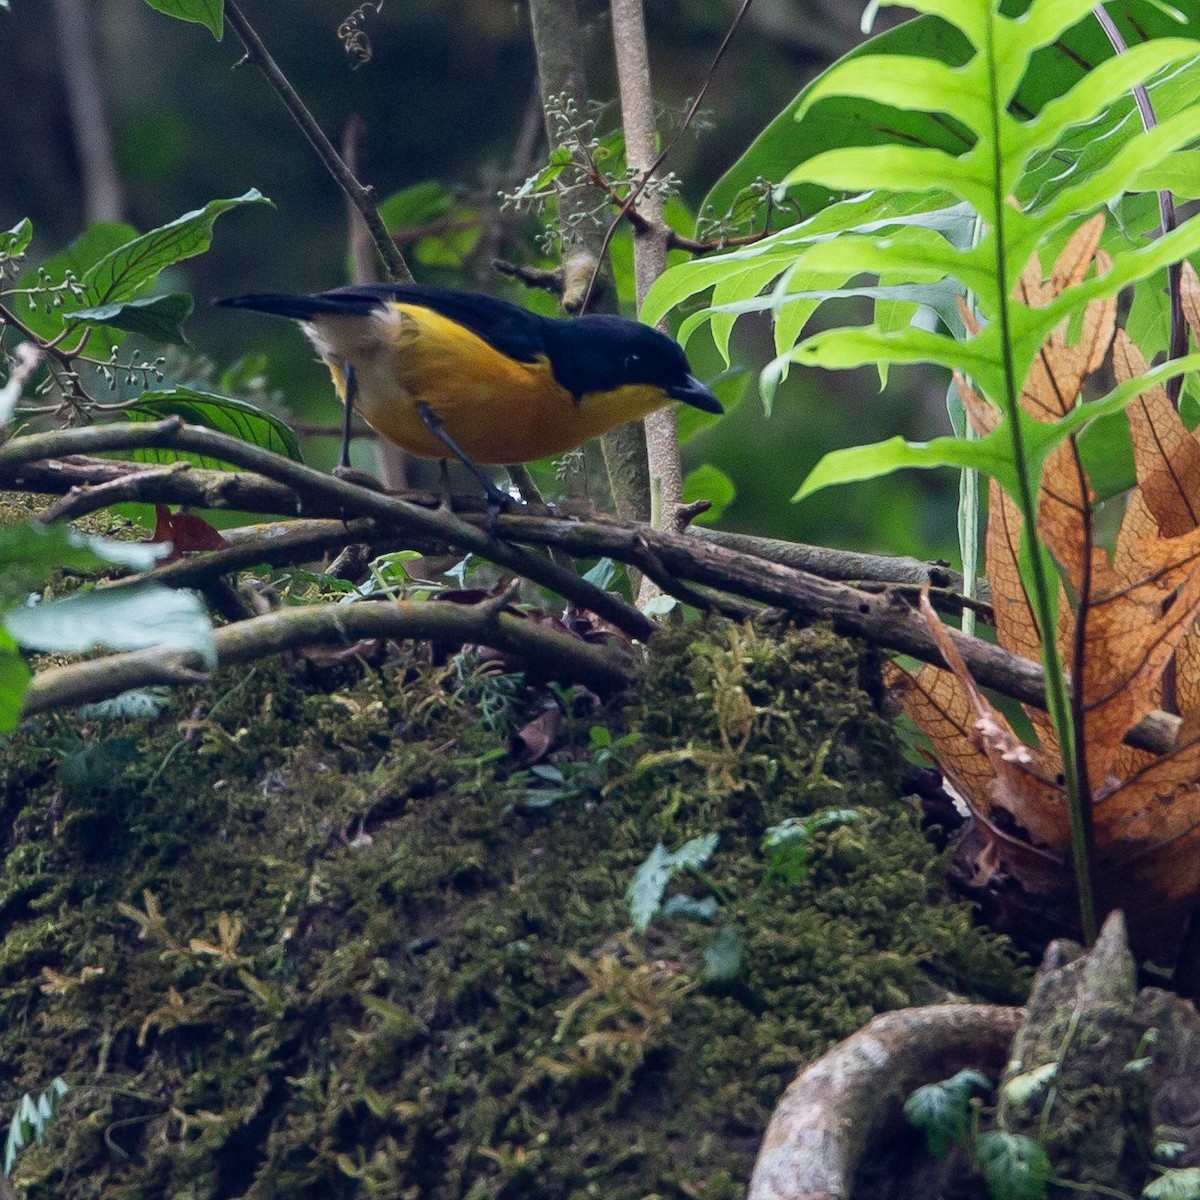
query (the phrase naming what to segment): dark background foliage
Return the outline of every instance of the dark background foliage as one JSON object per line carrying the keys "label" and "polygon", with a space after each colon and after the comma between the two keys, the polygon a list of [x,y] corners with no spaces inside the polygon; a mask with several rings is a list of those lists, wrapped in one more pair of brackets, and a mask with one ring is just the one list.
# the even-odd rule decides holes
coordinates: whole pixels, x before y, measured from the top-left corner
{"label": "dark background foliage", "polygon": [[[221,368],[240,354],[266,350],[268,388],[301,421],[330,419],[328,382],[293,329],[209,310],[208,299],[247,290],[318,290],[347,280],[345,202],[255,70],[235,67],[241,51],[231,34],[219,45],[203,29],[167,19],[138,0],[13,0],[12,11],[0,14],[5,83],[0,92],[5,168],[0,174],[0,227],[30,215],[35,225],[34,262],[62,248],[95,216],[96,183],[83,163],[99,119],[108,129],[120,184],[112,214],[146,230],[208,201],[257,187],[276,203],[223,221],[210,254],[186,263],[186,276],[172,280],[198,297],[188,335]],[[351,12],[350,0],[296,0],[285,5],[247,3],[249,17],[335,143],[353,114],[365,121],[360,173],[382,196],[422,180],[435,180],[494,213],[499,189],[515,187],[529,167],[513,158],[536,97],[536,79],[527,6],[505,0],[391,0],[362,18],[374,57],[353,70],[335,31]],[[896,552],[947,553],[954,541],[950,478],[905,475],[791,506],[787,499],[810,465],[827,449],[898,432],[927,437],[946,428],[939,381],[916,376],[884,403],[873,373],[793,377],[766,421],[752,379],[771,353],[766,328],[734,344],[752,380],[741,409],[688,446],[689,466],[711,460],[734,478],[739,494],[722,522],[732,528]],[[757,0],[706,96],[707,121],[680,140],[668,165],[683,179],[683,197],[693,207],[754,136],[817,70],[858,42],[860,6],[832,0]],[[698,87],[737,5],[731,0],[671,0],[647,5],[656,96],[666,109],[681,108]],[[590,26],[588,67],[593,98],[609,103],[615,94],[606,6],[589,0],[580,7]],[[497,232],[495,248],[511,259],[534,255],[538,222],[507,217]],[[509,289],[480,260],[457,274],[417,269],[427,280],[499,292]],[[77,44],[91,48],[100,94],[73,116],[70,89],[87,80]],[[714,375],[721,366],[699,336],[689,348],[701,374]],[[610,102],[600,119],[610,128],[618,117]]]}

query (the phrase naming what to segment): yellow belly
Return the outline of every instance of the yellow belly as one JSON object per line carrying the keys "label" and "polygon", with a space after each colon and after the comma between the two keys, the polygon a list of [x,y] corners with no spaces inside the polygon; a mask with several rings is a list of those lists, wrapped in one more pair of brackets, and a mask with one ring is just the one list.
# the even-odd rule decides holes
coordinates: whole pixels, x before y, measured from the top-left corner
{"label": "yellow belly", "polygon": [[668,402],[661,389],[631,384],[611,392],[587,394],[581,402],[556,382],[547,359],[523,364],[507,357],[473,333],[429,309],[411,305],[391,305],[368,317],[321,317],[309,323],[309,333],[330,370],[340,398],[345,401],[344,363],[354,367],[356,383],[355,407],[377,432],[418,457],[448,458],[448,449],[429,432],[418,412],[418,404],[426,404],[439,418],[448,434],[476,464],[502,464],[528,462],[564,452],[624,422],[641,417]]}

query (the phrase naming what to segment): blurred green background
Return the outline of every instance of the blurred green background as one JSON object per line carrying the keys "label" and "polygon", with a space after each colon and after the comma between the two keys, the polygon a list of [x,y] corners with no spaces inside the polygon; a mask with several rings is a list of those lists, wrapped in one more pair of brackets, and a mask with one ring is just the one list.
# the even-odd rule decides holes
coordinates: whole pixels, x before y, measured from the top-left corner
{"label": "blurred green background", "polygon": [[[222,371],[242,355],[262,354],[262,396],[300,424],[326,424],[337,418],[328,377],[292,325],[209,308],[208,300],[245,291],[316,291],[348,280],[346,203],[255,68],[237,65],[241,49],[231,32],[220,45],[201,27],[168,19],[139,0],[13,0],[0,17],[5,84],[0,93],[5,169],[0,175],[0,229],[30,216],[36,229],[31,262],[47,259],[98,217],[119,218],[147,230],[215,198],[260,188],[276,207],[255,207],[221,218],[210,254],[188,261],[169,283],[194,293],[198,308],[186,327],[196,350]],[[468,240],[478,244],[459,269],[413,261],[418,279],[522,298],[489,267],[493,255],[520,261],[537,258],[538,220],[501,211],[496,192],[513,189],[544,158],[528,10],[523,0],[390,0],[361,12],[373,57],[355,70],[336,33],[354,8],[351,0],[244,0],[244,11],[335,144],[356,114],[364,123],[359,174],[381,197],[429,179],[440,183],[481,219]],[[768,328],[741,321],[733,353],[750,380],[742,405],[686,445],[686,468],[710,461],[731,476],[738,492],[719,523],[725,528],[867,550],[954,557],[956,480],[948,473],[904,473],[871,484],[830,490],[796,506],[789,498],[814,462],[827,450],[901,433],[923,439],[948,431],[942,378],[929,371],[894,372],[885,396],[874,373],[793,372],[767,420],[757,393],[757,373],[772,355]],[[843,0],[755,0],[705,98],[705,119],[679,141],[667,166],[682,179],[682,200],[693,207],[761,129],[819,69],[859,42],[860,3]],[[646,0],[655,94],[665,110],[663,128],[697,89],[737,7],[736,0]],[[604,3],[580,3],[588,27],[589,81],[604,130],[617,124],[610,32]],[[688,348],[699,374],[711,378],[724,367],[701,332]],[[333,462],[333,444],[322,438],[305,446],[310,461]],[[181,381],[195,365],[171,358]]]}

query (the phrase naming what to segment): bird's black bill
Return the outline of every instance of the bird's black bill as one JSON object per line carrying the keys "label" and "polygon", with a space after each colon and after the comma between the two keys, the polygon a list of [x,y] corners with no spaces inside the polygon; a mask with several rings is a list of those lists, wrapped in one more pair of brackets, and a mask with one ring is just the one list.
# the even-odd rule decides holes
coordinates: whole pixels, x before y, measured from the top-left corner
{"label": "bird's black bill", "polygon": [[724,413],[723,406],[713,393],[707,388],[693,375],[689,375],[684,383],[667,388],[667,392],[672,398],[702,411],[719,415]]}

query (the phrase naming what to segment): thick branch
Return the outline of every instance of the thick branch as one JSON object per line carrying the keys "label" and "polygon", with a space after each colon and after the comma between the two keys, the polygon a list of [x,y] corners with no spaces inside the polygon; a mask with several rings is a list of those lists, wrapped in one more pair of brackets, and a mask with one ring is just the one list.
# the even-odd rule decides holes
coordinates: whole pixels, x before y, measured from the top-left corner
{"label": "thick branch", "polygon": [[[78,448],[117,449],[135,444],[164,444],[164,430],[178,430],[182,424],[175,418],[153,425],[116,425],[22,437],[0,448],[0,486],[62,491],[75,478],[103,485],[133,470],[141,474],[123,498],[202,505],[207,500],[253,511],[355,517],[372,519],[312,521],[243,534],[230,550],[160,568],[156,576],[176,586],[190,586],[261,561],[279,565],[307,561],[356,540],[383,552],[398,545],[421,549],[463,544],[464,529],[479,553],[545,583],[543,558],[532,558],[538,572],[524,570],[502,555],[526,553],[507,542],[489,541],[481,531],[481,513],[456,518],[416,507],[436,500],[424,494],[397,501],[318,474],[323,489],[312,491],[306,482],[314,473],[299,467],[305,482],[295,487],[239,472],[192,470],[162,473],[162,468],[87,459],[29,462],[38,452],[56,454]],[[804,619],[830,619],[839,630],[928,662],[945,665],[924,622],[898,592],[890,573],[907,589],[927,581],[939,585],[955,582],[952,573],[920,562],[840,553],[786,543],[694,529],[683,537],[615,521],[584,522],[522,513],[498,519],[503,537],[587,557],[607,556],[650,573],[666,590],[689,603],[701,603],[732,594]],[[989,643],[954,632],[950,633],[977,681],[1009,697],[1045,708],[1042,668]],[[1180,718],[1156,710],[1125,737],[1128,743],[1160,754],[1175,748]],[[870,592],[837,581],[838,577],[873,580],[882,591]],[[804,561],[835,579],[823,579],[792,564]],[[222,454],[207,443],[200,452]],[[599,612],[589,599],[575,602]]]}
{"label": "thick branch", "polygon": [[[284,609],[218,629],[214,636],[219,667],[228,667],[307,645],[348,645],[361,638],[408,638],[485,644],[518,655],[531,675],[543,672],[605,692],[629,685],[634,669],[608,651],[503,610],[503,602],[488,601],[471,606],[432,602],[410,603],[398,602],[331,605]],[[199,658],[195,655],[165,655],[159,649],[119,654],[45,671],[35,676],[25,697],[24,716],[106,699],[133,688],[196,681]]]}

